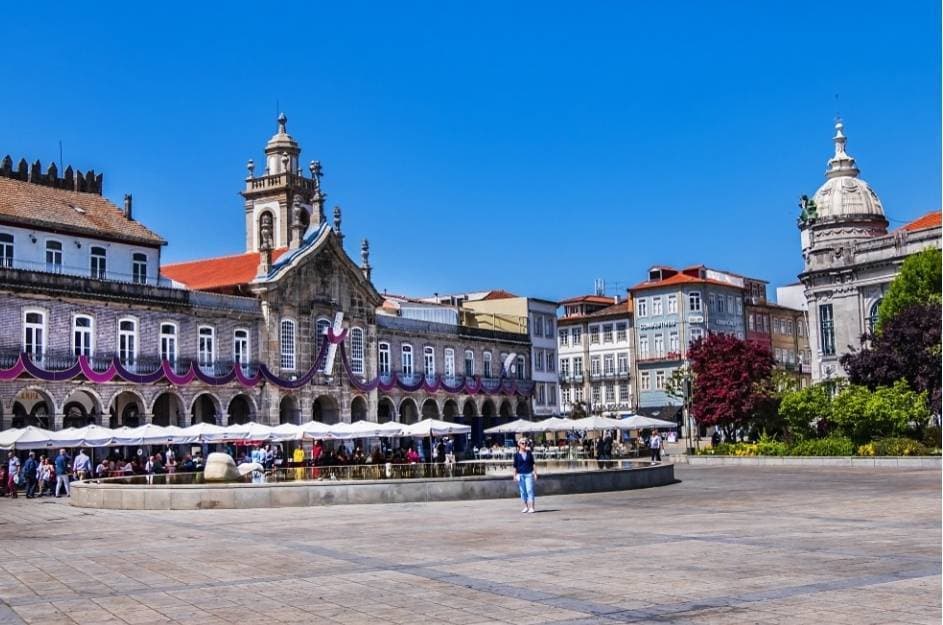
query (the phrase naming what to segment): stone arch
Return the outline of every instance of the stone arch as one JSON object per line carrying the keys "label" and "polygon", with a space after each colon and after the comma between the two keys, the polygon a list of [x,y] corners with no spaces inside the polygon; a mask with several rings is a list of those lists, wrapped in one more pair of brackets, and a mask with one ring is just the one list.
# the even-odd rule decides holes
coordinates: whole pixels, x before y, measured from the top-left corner
{"label": "stone arch", "polygon": [[102,411],[100,398],[92,389],[78,388],[72,391],[63,402],[63,428],[70,427],[81,427],[98,422],[102,419]]}
{"label": "stone arch", "polygon": [[447,399],[444,403],[442,413],[442,420],[454,422],[460,419],[462,415],[459,411],[457,402],[453,399]]}
{"label": "stone arch", "polygon": [[14,397],[12,410],[13,414],[12,427],[24,427],[28,425],[32,425],[52,430],[57,407],[53,397],[49,391],[37,386],[28,386],[19,390]]}
{"label": "stone arch", "polygon": [[439,419],[440,413],[438,404],[434,399],[430,398],[424,400],[422,404],[421,413],[422,419]]}
{"label": "stone arch", "polygon": [[367,401],[361,396],[355,396],[352,401],[350,409],[351,421],[362,420],[367,420]]}
{"label": "stone arch", "polygon": [[123,427],[121,426],[135,427],[143,424],[143,416],[145,413],[146,402],[141,394],[135,390],[129,389],[124,389],[114,394],[112,398],[109,410],[110,416],[110,424],[112,428]]}
{"label": "stone arch", "polygon": [[465,400],[462,409],[462,416],[465,420],[469,420],[477,415],[478,411],[477,406],[474,400],[470,398]]}
{"label": "stone arch", "polygon": [[297,398],[292,395],[284,395],[279,403],[279,424],[286,423],[300,424],[301,420],[301,412]]}
{"label": "stone arch", "polygon": [[398,412],[399,414],[400,422],[404,424],[409,424],[417,422],[419,419],[419,410],[415,400],[410,397],[406,397],[401,401]]}
{"label": "stone arch", "polygon": [[512,417],[512,410],[510,400],[504,399],[501,403],[499,409],[499,415],[502,419],[506,419]]}
{"label": "stone arch", "polygon": [[152,422],[157,425],[166,426],[175,425],[173,426],[189,425],[185,418],[186,412],[184,400],[178,393],[172,390],[166,390],[156,395],[151,406]]}
{"label": "stone arch", "polygon": [[204,391],[196,395],[192,400],[190,410],[192,424],[202,423],[209,423],[219,425],[222,417],[222,410],[221,403],[218,397],[212,393]]}
{"label": "stone arch", "polygon": [[396,414],[395,405],[389,397],[384,396],[379,399],[378,406],[377,421],[381,423],[393,421],[396,419]]}
{"label": "stone arch", "polygon": [[228,424],[243,424],[255,419],[257,414],[254,400],[248,395],[244,393],[238,393],[231,398],[227,406]]}
{"label": "stone arch", "polygon": [[529,402],[526,399],[522,398],[517,401],[515,413],[518,418],[529,419],[531,415]]}
{"label": "stone arch", "polygon": [[312,408],[312,414],[315,421],[327,424],[337,424],[340,420],[340,416],[337,403],[335,399],[328,395],[320,395],[314,400]]}
{"label": "stone arch", "polygon": [[494,402],[491,398],[487,398],[482,402],[481,409],[481,419],[477,419],[473,427],[473,439],[476,445],[481,445],[485,440],[485,436],[483,430],[497,425],[497,411]]}

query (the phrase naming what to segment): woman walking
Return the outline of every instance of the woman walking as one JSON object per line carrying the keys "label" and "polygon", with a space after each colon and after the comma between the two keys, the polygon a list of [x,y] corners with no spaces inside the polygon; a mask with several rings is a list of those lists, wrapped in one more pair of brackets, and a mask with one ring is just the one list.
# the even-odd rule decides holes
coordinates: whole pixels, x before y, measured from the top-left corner
{"label": "woman walking", "polygon": [[651,452],[651,464],[661,463],[662,444],[663,440],[658,430],[654,430],[650,438],[649,445]]}
{"label": "woman walking", "polygon": [[520,496],[524,506],[521,513],[535,513],[534,502],[535,497],[534,488],[534,484],[537,478],[533,453],[529,448],[526,439],[522,439],[518,441],[518,451],[514,456],[514,478],[518,483]]}

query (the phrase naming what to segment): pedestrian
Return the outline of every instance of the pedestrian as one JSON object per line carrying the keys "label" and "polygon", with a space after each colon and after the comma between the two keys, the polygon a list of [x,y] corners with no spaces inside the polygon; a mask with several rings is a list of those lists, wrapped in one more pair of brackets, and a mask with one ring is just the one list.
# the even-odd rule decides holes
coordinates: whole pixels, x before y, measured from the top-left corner
{"label": "pedestrian", "polygon": [[92,476],[92,467],[90,458],[86,453],[84,448],[82,448],[74,459],[73,466],[73,472],[78,480],[83,480]]}
{"label": "pedestrian", "polygon": [[56,480],[55,497],[60,497],[61,490],[64,490],[66,496],[70,496],[69,484],[70,466],[69,458],[66,453],[66,449],[62,448],[56,457],[54,463],[56,474]]}
{"label": "pedestrian", "polygon": [[662,438],[658,430],[654,430],[651,435],[649,442],[649,446],[651,451],[651,464],[653,465],[661,462],[662,443]]}
{"label": "pedestrian", "polygon": [[26,499],[34,498],[36,494],[37,478],[37,472],[39,465],[35,458],[35,452],[30,451],[27,459],[23,466],[23,475],[26,485]]}
{"label": "pedestrian", "polygon": [[711,441],[713,448],[719,445],[721,441],[721,436],[719,430],[715,429],[711,436]]}
{"label": "pedestrian", "polygon": [[513,479],[517,481],[522,502],[524,506],[521,513],[534,513],[535,509],[534,505],[535,493],[534,488],[537,477],[533,453],[529,448],[527,440],[522,438],[518,442],[518,451],[514,456],[514,474]]}
{"label": "pedestrian", "polygon": [[51,491],[51,482],[54,475],[52,464],[50,463],[48,458],[44,456],[41,460],[40,466],[38,470],[38,480],[39,484],[38,488],[40,497],[50,494],[47,489]]}
{"label": "pedestrian", "polygon": [[13,451],[8,453],[7,474],[7,489],[8,495],[12,498],[17,498],[17,491],[20,473],[20,461]]}

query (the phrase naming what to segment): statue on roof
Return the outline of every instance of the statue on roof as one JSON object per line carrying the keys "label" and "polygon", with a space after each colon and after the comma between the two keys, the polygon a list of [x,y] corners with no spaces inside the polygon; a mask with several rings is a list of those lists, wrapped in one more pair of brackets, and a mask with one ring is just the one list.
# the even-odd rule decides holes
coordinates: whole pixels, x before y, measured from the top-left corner
{"label": "statue on roof", "polygon": [[802,195],[800,198],[799,204],[801,211],[799,219],[802,224],[812,220],[816,219],[817,215],[817,207],[815,201],[806,195]]}

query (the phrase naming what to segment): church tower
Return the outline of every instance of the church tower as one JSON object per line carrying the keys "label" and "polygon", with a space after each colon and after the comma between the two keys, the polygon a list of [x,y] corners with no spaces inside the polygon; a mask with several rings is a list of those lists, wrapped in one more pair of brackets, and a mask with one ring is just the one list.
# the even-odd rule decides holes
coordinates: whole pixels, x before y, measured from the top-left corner
{"label": "church tower", "polygon": [[245,188],[241,193],[245,200],[246,230],[246,252],[258,252],[262,244],[262,222],[271,225],[271,245],[273,249],[286,248],[297,248],[309,227],[317,228],[325,222],[323,209],[325,197],[320,188],[321,167],[317,161],[312,161],[309,166],[311,177],[306,177],[300,166],[300,147],[293,137],[287,133],[287,118],[283,112],[277,119],[277,130],[265,146],[265,166],[260,175],[256,175],[256,164],[250,159],[247,164],[248,173],[245,182]]}

